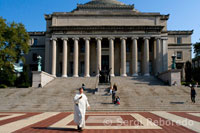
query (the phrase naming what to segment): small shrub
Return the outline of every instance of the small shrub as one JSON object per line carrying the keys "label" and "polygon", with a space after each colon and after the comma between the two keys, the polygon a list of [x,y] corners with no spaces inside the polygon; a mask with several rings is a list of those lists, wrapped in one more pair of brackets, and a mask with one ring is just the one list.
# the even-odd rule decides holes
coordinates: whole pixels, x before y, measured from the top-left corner
{"label": "small shrub", "polygon": [[3,84],[0,84],[0,88],[7,88],[7,86]]}

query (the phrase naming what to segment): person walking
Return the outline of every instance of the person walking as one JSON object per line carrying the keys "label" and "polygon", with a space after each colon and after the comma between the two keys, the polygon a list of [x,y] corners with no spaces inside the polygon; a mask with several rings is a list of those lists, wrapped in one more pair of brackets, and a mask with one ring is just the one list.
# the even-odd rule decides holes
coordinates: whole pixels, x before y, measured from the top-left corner
{"label": "person walking", "polygon": [[114,88],[113,87],[112,94],[112,103],[115,103],[116,96],[116,92]]}
{"label": "person walking", "polygon": [[191,100],[194,104],[195,102],[196,92],[193,86],[191,88]]}
{"label": "person walking", "polygon": [[83,82],[82,87],[85,92],[85,84]]}
{"label": "person walking", "polygon": [[109,90],[108,96],[109,94],[109,96],[112,95],[113,90],[112,85]]}
{"label": "person walking", "polygon": [[86,108],[90,109],[90,106],[88,100],[86,96],[83,92],[83,88],[80,88],[79,91],[80,92],[76,94],[74,98],[74,104],[75,102],[74,109],[74,121],[77,125],[77,129],[78,131],[82,131],[82,130],[85,126],[85,120]]}
{"label": "person walking", "polygon": [[117,91],[117,89],[118,89],[116,84],[113,85],[113,90]]}

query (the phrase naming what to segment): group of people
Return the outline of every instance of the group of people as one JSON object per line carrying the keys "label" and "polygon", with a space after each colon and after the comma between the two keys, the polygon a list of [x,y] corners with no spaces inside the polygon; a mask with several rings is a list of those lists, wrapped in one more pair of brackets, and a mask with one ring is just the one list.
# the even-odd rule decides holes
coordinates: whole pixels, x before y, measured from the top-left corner
{"label": "group of people", "polygon": [[112,95],[112,103],[118,105],[120,105],[120,97],[116,95],[117,93],[117,89],[118,89],[116,84],[114,84],[114,85],[110,87],[109,94],[110,95]]}
{"label": "group of people", "polygon": [[198,86],[198,83],[195,84],[197,85],[191,85],[190,83],[189,87],[191,88],[191,100],[194,104],[195,102],[195,98],[197,94],[195,88],[199,87]]}

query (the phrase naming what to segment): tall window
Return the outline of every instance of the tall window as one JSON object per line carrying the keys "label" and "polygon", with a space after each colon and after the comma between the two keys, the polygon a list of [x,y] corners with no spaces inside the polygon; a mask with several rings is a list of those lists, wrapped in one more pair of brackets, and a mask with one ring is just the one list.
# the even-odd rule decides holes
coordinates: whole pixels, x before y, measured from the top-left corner
{"label": "tall window", "polygon": [[130,49],[130,43],[127,43],[126,46],[126,51],[127,53],[130,52],[131,47]]}
{"label": "tall window", "polygon": [[71,44],[70,47],[70,53],[73,53],[74,51],[74,45]]}
{"label": "tall window", "polygon": [[138,73],[141,73],[141,63],[142,62],[138,61]]}
{"label": "tall window", "polygon": [[177,59],[182,59],[182,53],[183,52],[179,51],[177,53]]}
{"label": "tall window", "polygon": [[73,62],[70,62],[70,72],[73,76]]}
{"label": "tall window", "polygon": [[130,62],[126,62],[126,73],[129,74],[130,72]]}
{"label": "tall window", "polygon": [[38,41],[38,39],[36,38],[34,38],[33,46],[37,45]]}
{"label": "tall window", "polygon": [[84,62],[82,60],[80,66],[81,64],[81,75],[84,75],[84,67],[85,69]]}
{"label": "tall window", "polygon": [[81,53],[85,53],[85,45],[80,45],[80,51]]}
{"label": "tall window", "polygon": [[152,73],[153,69],[151,60],[149,63],[149,73]]}
{"label": "tall window", "polygon": [[182,42],[182,37],[177,37],[177,44],[181,44]]}

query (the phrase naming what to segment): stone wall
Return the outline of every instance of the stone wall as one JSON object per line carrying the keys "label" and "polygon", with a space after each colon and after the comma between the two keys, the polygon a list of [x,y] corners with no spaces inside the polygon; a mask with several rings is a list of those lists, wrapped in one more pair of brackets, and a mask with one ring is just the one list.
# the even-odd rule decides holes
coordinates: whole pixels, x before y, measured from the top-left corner
{"label": "stone wall", "polygon": [[43,72],[33,71],[32,83],[32,87],[36,88],[39,87],[43,87],[50,82],[55,79],[55,77],[47,73],[42,71]]}
{"label": "stone wall", "polygon": [[169,70],[167,71],[162,73],[158,75],[159,80],[160,79],[171,86],[174,85],[180,86],[181,84],[181,70]]}

